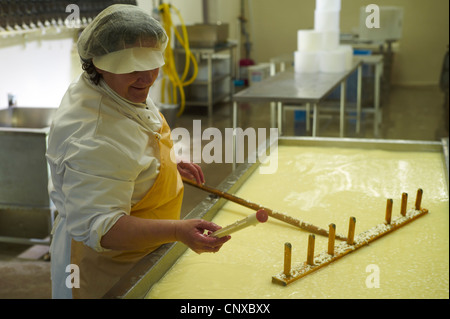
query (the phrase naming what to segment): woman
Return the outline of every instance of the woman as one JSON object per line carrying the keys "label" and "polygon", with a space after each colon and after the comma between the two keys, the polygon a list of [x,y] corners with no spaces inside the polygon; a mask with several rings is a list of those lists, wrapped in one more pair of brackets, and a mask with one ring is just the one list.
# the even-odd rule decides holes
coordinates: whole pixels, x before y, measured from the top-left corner
{"label": "woman", "polygon": [[[219,239],[204,234],[221,228],[213,223],[202,220],[179,220],[183,191],[183,185],[179,174],[201,183],[205,182],[200,166],[189,163],[175,163],[169,126],[148,95],[149,89],[156,79],[160,68],[164,64],[163,53],[169,39],[160,24],[140,8],[130,5],[113,5],[101,12],[81,34],[77,46],[85,72],[68,89],[55,116],[49,135],[47,157],[51,173],[50,196],[58,211],[58,216],[55,222],[51,247],[53,298],[100,298],[139,260],[162,244],[177,241],[181,241],[197,253],[218,251],[230,237]],[[74,265],[79,272],[70,273]],[[76,277],[79,273],[79,286]]]}

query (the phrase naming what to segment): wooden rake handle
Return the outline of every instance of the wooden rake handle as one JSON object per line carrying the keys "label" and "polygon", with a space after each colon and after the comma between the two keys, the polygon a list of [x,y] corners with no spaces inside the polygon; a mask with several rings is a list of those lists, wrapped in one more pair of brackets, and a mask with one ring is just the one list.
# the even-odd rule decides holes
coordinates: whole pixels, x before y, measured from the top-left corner
{"label": "wooden rake handle", "polygon": [[[183,182],[190,185],[198,188],[202,190],[216,195],[220,197],[236,203],[243,206],[251,209],[257,211],[261,209],[265,210],[270,217],[274,218],[291,225],[307,231],[311,233],[328,237],[328,231],[324,229],[282,213],[277,212],[270,209],[262,206],[258,204],[250,202],[236,196],[205,185],[201,185],[192,180],[182,177]],[[336,234],[335,238],[344,241],[348,239],[341,235]]]}

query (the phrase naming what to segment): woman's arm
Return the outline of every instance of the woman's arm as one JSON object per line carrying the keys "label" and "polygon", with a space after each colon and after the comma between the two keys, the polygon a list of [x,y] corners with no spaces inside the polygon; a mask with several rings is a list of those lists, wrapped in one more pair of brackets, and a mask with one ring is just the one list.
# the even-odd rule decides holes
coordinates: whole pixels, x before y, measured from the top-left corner
{"label": "woman's arm", "polygon": [[[218,239],[207,235],[221,228],[221,227],[211,222],[199,219],[185,220],[166,220],[144,219],[128,215],[123,215],[117,221],[101,239],[100,243],[103,248],[115,250],[129,250],[142,249],[171,242],[180,241],[187,245],[189,248],[198,253],[207,252],[217,252],[225,242],[229,240],[229,236]],[[177,166],[178,170],[182,176],[195,180],[202,185],[205,181],[203,173],[199,165],[192,163],[180,162]]]}
{"label": "woman's arm", "polygon": [[103,248],[115,250],[135,250],[157,245],[178,241],[182,242],[197,253],[208,252],[217,252],[225,242],[229,240],[229,236],[218,239],[218,238],[208,236],[204,231],[213,232],[221,228],[221,227],[211,222],[199,219],[185,220],[164,220],[144,219],[127,215],[123,215],[102,238],[100,243]]}

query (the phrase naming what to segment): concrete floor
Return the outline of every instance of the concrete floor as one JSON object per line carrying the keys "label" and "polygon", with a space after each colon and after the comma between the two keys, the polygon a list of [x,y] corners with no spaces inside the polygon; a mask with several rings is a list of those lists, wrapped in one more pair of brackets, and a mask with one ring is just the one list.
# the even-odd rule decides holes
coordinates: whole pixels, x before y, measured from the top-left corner
{"label": "concrete floor", "polygon": [[[446,112],[444,106],[444,96],[438,87],[392,87],[389,95],[383,98],[383,118],[379,138],[434,141],[448,136],[448,103]],[[23,245],[0,243],[0,298],[43,298],[51,298],[50,271],[50,263],[41,259],[26,259],[18,256],[31,247]],[[262,127],[269,128],[269,104],[244,104],[239,106],[241,113],[239,127]],[[231,171],[231,164],[207,164],[201,163],[208,185],[217,186]],[[202,120],[202,130],[208,127],[208,121],[205,109],[188,109],[181,117],[176,119],[175,127],[186,127],[192,134],[193,120],[198,119]],[[215,106],[214,116],[212,126],[221,129],[232,127],[231,120],[231,103],[223,103]],[[319,122],[319,137],[339,137],[339,117],[335,116],[321,118]],[[182,212],[183,216],[208,195],[202,191],[186,186]],[[368,138],[374,138],[372,115],[368,114],[363,119],[361,133],[357,135],[354,131],[354,124],[349,121],[347,128],[347,137]],[[286,135],[310,135],[305,131],[305,122],[294,122],[294,115],[291,111],[286,113]],[[202,141],[204,146],[209,141]]]}

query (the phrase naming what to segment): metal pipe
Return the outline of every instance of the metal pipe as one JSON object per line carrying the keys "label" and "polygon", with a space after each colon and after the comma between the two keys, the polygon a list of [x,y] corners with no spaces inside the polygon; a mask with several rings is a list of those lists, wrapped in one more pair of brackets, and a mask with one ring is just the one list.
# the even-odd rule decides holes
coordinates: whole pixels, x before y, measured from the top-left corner
{"label": "metal pipe", "polygon": [[204,24],[209,24],[210,20],[209,19],[209,7],[208,0],[202,0],[203,19],[203,21]]}

